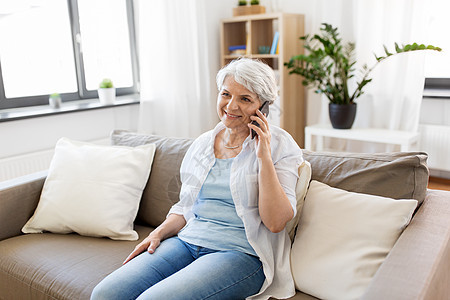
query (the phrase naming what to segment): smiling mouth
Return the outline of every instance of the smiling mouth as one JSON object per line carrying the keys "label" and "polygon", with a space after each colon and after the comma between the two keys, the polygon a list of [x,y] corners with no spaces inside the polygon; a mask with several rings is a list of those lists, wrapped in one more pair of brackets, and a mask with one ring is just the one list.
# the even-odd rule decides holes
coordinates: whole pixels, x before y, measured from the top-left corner
{"label": "smiling mouth", "polygon": [[231,119],[235,119],[241,117],[241,116],[231,114],[225,111],[224,111],[227,117]]}

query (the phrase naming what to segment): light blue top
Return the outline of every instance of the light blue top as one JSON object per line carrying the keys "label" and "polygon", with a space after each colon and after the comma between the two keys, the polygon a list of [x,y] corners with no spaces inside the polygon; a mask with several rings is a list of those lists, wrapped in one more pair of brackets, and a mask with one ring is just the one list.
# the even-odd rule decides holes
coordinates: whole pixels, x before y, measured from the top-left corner
{"label": "light blue top", "polygon": [[211,169],[199,193],[196,201],[192,208],[195,217],[189,221],[183,230],[179,232],[178,236],[184,241],[196,245],[216,250],[235,250],[256,256],[256,253],[249,243],[246,236],[244,225],[240,217],[237,215],[230,188],[230,169],[234,158],[228,159],[216,159],[215,163]]}

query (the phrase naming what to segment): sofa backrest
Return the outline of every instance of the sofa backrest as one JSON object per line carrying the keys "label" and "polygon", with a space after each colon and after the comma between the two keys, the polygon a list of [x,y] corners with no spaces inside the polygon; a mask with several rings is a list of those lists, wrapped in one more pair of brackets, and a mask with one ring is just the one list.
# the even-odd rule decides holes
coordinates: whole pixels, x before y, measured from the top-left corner
{"label": "sofa backrest", "polygon": [[[312,179],[322,182],[334,187],[350,191],[399,199],[416,199],[421,203],[425,198],[428,180],[428,169],[426,165],[427,154],[419,152],[378,153],[374,154],[362,153],[343,153],[313,152],[304,150],[304,158],[311,164],[312,172]],[[111,134],[112,145],[135,146],[151,143],[156,144],[156,151],[149,179],[144,190],[136,222],[145,224],[155,227],[162,223],[165,219],[170,207],[178,201],[181,184],[179,171],[182,160],[187,150],[192,143],[193,139],[166,137],[141,134],[118,130]]]}
{"label": "sofa backrest", "polygon": [[415,199],[419,201],[419,205],[424,201],[427,188],[429,173],[426,163],[428,157],[426,153],[420,152],[365,153],[346,153],[324,152],[315,152],[304,150],[303,152],[305,160],[310,162],[312,169],[312,180],[316,180],[337,188],[360,193],[376,195],[396,199]]}
{"label": "sofa backrest", "polygon": [[180,176],[180,168],[183,157],[193,141],[192,139],[167,137],[141,134],[119,130],[115,130],[111,135],[111,141],[113,145],[128,146],[137,146],[152,143],[156,144],[156,149],[149,179],[143,193],[137,217],[136,222],[140,224],[145,224],[156,227],[164,221],[168,212],[172,205],[178,202],[181,185]]}

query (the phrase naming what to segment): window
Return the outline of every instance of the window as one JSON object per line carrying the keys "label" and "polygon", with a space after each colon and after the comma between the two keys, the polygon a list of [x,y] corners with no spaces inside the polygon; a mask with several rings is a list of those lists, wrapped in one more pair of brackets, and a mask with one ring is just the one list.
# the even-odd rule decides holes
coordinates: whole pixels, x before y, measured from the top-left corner
{"label": "window", "polygon": [[64,101],[97,97],[98,85],[103,78],[111,78],[119,95],[137,93],[137,65],[132,0],[43,0],[37,1],[7,0],[0,3],[0,71],[0,109],[48,104],[48,95],[55,92],[60,93]]}
{"label": "window", "polygon": [[426,79],[425,86],[426,89],[439,90],[447,90],[443,93],[433,93],[430,95],[439,95],[447,97],[450,96],[450,40],[448,37],[448,11],[450,11],[450,2],[447,0],[435,0],[430,1],[431,17],[431,21],[429,31],[429,44],[441,47],[443,51],[439,53],[433,52],[426,53],[425,75]]}

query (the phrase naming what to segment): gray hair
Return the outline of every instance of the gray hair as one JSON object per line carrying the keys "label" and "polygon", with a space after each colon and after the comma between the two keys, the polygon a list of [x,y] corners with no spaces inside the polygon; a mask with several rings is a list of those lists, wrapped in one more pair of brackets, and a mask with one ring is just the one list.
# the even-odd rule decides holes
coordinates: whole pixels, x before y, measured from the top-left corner
{"label": "gray hair", "polygon": [[273,69],[263,62],[261,61],[248,58],[241,58],[232,61],[220,70],[219,71],[216,77],[217,86],[219,91],[221,90],[225,79],[229,76],[233,76],[235,81],[243,86],[253,93],[257,94],[261,104],[268,100],[270,105],[274,102],[278,95],[278,89],[275,76]]}

